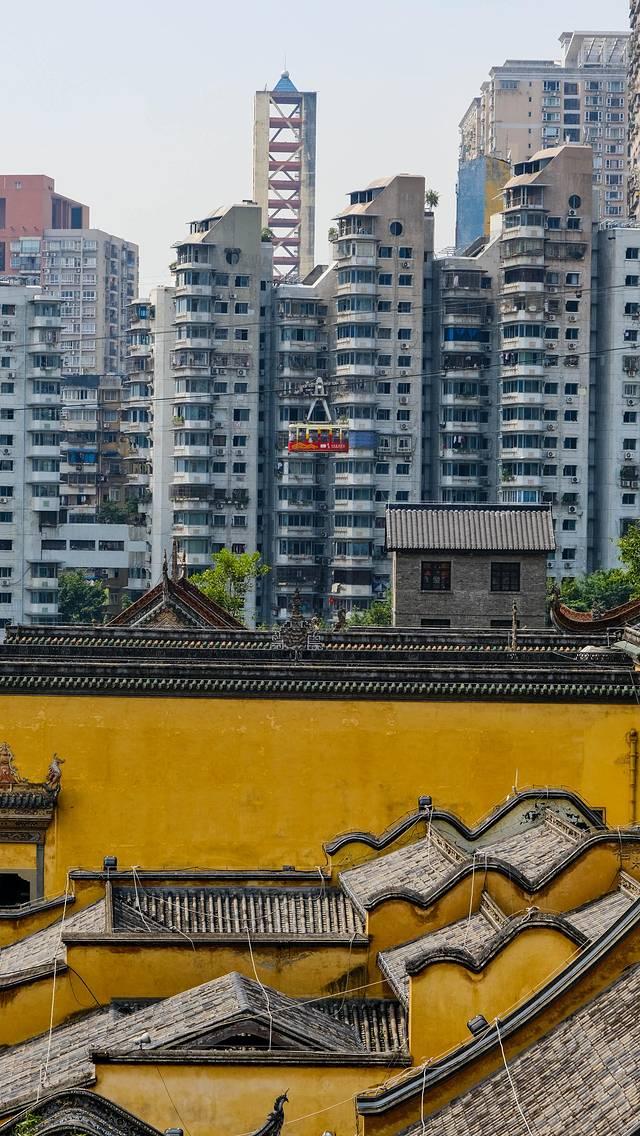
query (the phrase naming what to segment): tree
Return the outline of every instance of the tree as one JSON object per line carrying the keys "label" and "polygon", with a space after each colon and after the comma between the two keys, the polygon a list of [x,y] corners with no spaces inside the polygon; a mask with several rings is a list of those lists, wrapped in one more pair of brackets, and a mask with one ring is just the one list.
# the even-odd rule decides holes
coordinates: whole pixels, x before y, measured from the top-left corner
{"label": "tree", "polygon": [[243,619],[247,591],[252,584],[270,571],[269,567],[262,563],[260,552],[236,554],[224,547],[221,551],[212,555],[213,567],[190,577],[190,582],[200,589],[203,593],[239,619]]}
{"label": "tree", "polygon": [[625,603],[630,599],[633,593],[633,586],[628,573],[619,568],[608,570],[599,570],[589,575],[571,580],[563,580],[561,588],[561,599],[564,604],[574,610],[588,612],[598,609],[605,611]]}
{"label": "tree", "polygon": [[390,593],[386,592],[383,599],[374,600],[368,608],[363,610],[355,610],[351,612],[347,619],[348,628],[359,627],[392,626],[392,606]]}
{"label": "tree", "polygon": [[65,623],[102,623],[104,615],[104,609],[108,599],[107,589],[99,581],[89,582],[80,569],[64,571],[59,577],[58,603],[59,621]]}
{"label": "tree", "polygon": [[640,596],[640,522],[634,522],[618,542],[620,558],[625,566],[631,586],[631,597]]}
{"label": "tree", "polygon": [[261,234],[261,242],[272,242],[274,238],[273,231],[267,227],[263,227]]}
{"label": "tree", "polygon": [[425,204],[431,209],[435,209],[439,204],[440,196],[438,192],[432,189],[426,190],[425,199]]}

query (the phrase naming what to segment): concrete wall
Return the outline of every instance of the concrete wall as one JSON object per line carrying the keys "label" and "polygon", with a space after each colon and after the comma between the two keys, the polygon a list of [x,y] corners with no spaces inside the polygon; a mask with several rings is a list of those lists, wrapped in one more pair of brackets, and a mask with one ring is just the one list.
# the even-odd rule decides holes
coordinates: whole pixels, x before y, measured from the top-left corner
{"label": "concrete wall", "polygon": [[[423,619],[449,619],[451,627],[489,628],[494,620],[511,621],[513,601],[517,602],[519,625],[523,627],[543,627],[545,622],[546,588],[546,558],[544,554],[525,556],[516,554],[470,553],[422,552],[395,553],[393,557],[394,624],[403,627],[421,627]],[[421,591],[421,567],[423,561],[445,561],[451,563],[451,591]],[[520,592],[491,592],[491,563],[502,563],[520,563]]]}

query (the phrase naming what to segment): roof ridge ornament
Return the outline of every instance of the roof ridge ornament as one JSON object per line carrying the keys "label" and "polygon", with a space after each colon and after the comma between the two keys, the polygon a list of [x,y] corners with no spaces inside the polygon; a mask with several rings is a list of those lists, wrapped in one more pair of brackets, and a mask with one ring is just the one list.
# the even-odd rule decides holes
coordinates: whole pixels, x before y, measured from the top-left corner
{"label": "roof ridge ornament", "polygon": [[269,1114],[266,1121],[261,1127],[251,1134],[251,1136],[279,1136],[284,1123],[284,1103],[288,1101],[288,1090],[276,1098],[273,1109]]}
{"label": "roof ridge ornament", "polygon": [[291,607],[291,615],[289,619],[275,628],[272,638],[272,647],[291,651],[297,660],[302,650],[318,650],[320,645],[318,620],[314,618],[308,619],[303,616],[300,591],[296,589],[292,598]]}
{"label": "roof ridge ornament", "polygon": [[7,743],[4,742],[0,744],[0,789],[9,789],[16,785],[27,784],[26,779],[20,776],[15,764],[15,758],[13,752]]}

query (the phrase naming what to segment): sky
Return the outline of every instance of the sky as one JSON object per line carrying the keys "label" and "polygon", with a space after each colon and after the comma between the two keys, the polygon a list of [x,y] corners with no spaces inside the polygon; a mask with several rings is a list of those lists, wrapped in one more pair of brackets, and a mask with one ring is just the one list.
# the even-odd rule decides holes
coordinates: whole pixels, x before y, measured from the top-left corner
{"label": "sky", "polygon": [[628,26],[628,0],[537,0],[532,8],[507,0],[371,0],[365,4],[333,0],[270,1],[170,0],[30,0],[29,4],[5,1],[3,7],[2,173],[46,173],[55,179],[57,190],[91,206],[91,224],[139,244],[141,251],[141,293],[168,281],[171,244],[183,236],[188,221],[252,195],[252,122],[254,90],[273,87],[285,65],[298,89],[318,91],[317,216],[316,260],[328,259],[326,234],[334,214],[344,207],[346,193],[392,173],[420,173],[439,194],[435,248],[453,243],[458,123],[491,68],[509,58],[558,58],[558,35],[567,30],[625,30]]}

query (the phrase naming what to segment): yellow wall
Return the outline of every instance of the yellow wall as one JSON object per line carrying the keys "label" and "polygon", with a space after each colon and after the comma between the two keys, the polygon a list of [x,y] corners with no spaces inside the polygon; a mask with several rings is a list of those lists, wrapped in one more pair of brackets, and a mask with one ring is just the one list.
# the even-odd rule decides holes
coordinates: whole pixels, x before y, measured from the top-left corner
{"label": "yellow wall", "polygon": [[563,932],[544,928],[531,928],[520,933],[479,972],[475,973],[456,963],[444,962],[428,966],[419,974],[410,978],[409,1041],[413,1062],[418,1065],[428,1058],[439,1057],[472,1038],[465,1023],[480,1013],[490,1022],[506,1013],[553,974],[558,973],[578,948]]}
{"label": "yellow wall", "polygon": [[[226,1066],[116,1065],[98,1064],[96,1091],[163,1131],[169,1127],[181,1127],[192,1136],[210,1136],[214,1133],[248,1133],[260,1127],[273,1107],[276,1096],[288,1089],[289,1104],[285,1106],[286,1123],[297,1136],[317,1136],[327,1130],[338,1136],[353,1136],[356,1126],[354,1099],[357,1092],[384,1079],[387,1073],[385,1066],[365,1068],[246,1065]],[[177,1103],[179,1114],[171,1104]]]}
{"label": "yellow wall", "polygon": [[625,734],[640,721],[636,706],[531,704],[343,702],[147,698],[3,696],[0,700],[0,716],[11,724],[10,741],[23,776],[40,776],[43,760],[55,750],[66,758],[57,815],[46,836],[46,894],[62,891],[69,867],[99,867],[105,854],[117,854],[121,866],[280,866],[288,862],[306,868],[323,863],[322,842],[341,831],[358,827],[379,832],[415,805],[418,794],[430,792],[439,807],[451,808],[471,824],[506,796],[518,775],[518,784],[570,785],[594,805],[606,805],[611,824],[629,822],[629,766]]}

